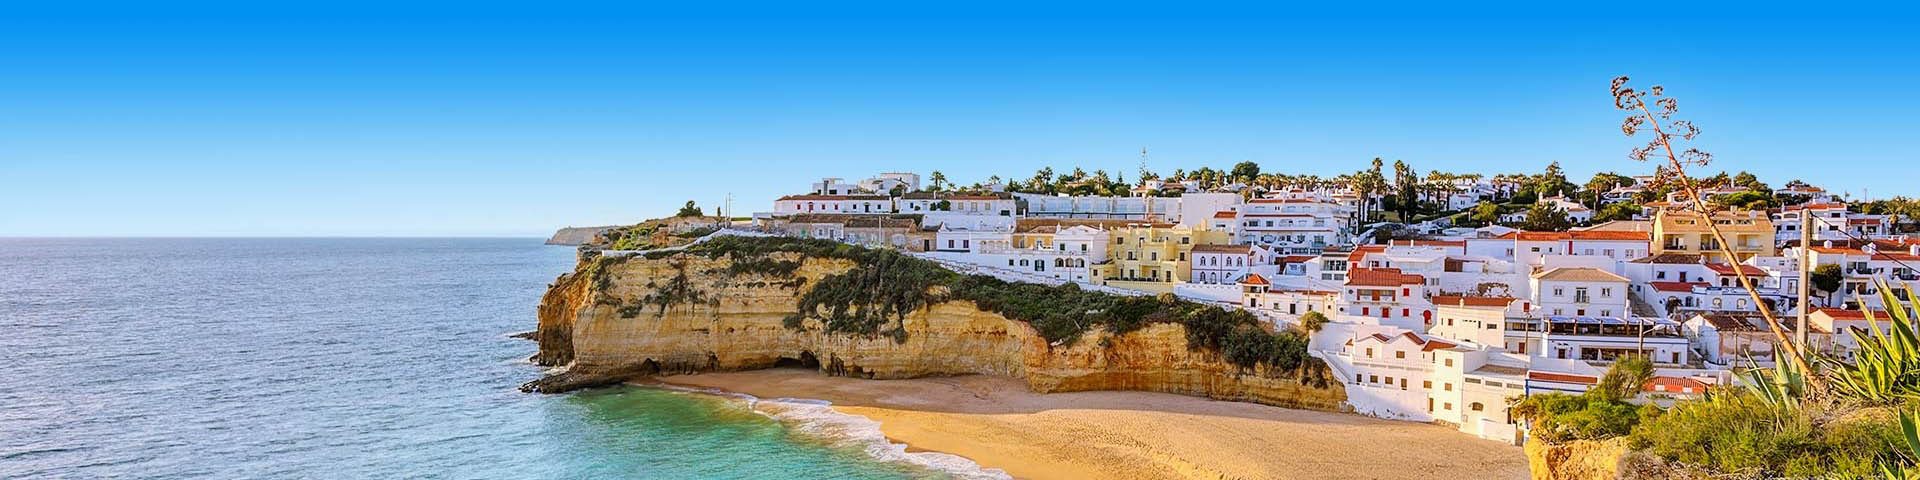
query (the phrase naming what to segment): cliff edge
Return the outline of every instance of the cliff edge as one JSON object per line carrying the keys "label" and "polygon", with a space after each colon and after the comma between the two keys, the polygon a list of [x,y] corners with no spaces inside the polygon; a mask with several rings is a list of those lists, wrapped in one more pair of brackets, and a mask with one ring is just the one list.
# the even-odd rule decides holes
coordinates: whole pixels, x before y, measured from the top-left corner
{"label": "cliff edge", "polygon": [[[558,278],[539,306],[539,353],[531,359],[540,365],[568,367],[565,371],[524,385],[526,391],[555,392],[612,384],[652,374],[748,370],[790,365],[814,368],[827,375],[888,379],[967,374],[990,374],[1024,378],[1034,392],[1125,390],[1166,392],[1305,409],[1340,410],[1346,397],[1340,383],[1328,379],[1327,367],[1312,358],[1287,371],[1261,363],[1249,367],[1228,362],[1218,349],[1192,348],[1186,326],[1161,319],[1116,335],[1099,326],[1051,343],[1031,324],[981,309],[975,302],[944,297],[897,315],[886,332],[850,333],[823,322],[822,318],[843,319],[853,315],[816,306],[819,316],[799,314],[807,291],[863,266],[854,261],[790,251],[759,251],[749,255],[681,252],[605,257],[586,255],[574,272]],[[855,292],[853,296],[887,294],[883,292]]]}
{"label": "cliff edge", "polygon": [[566,227],[558,229],[544,244],[549,245],[564,245],[573,246],[580,245],[591,242],[599,233],[619,226],[599,226],[597,227]]}

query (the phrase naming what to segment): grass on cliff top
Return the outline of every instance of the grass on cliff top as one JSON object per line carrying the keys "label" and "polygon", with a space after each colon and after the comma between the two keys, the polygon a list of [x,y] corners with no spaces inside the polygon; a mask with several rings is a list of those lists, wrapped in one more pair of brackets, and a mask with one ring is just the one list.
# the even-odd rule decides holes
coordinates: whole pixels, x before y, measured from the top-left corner
{"label": "grass on cliff top", "polygon": [[[981,310],[1029,323],[1051,344],[1069,344],[1098,326],[1115,335],[1130,333],[1152,323],[1177,323],[1185,327],[1189,349],[1219,352],[1230,364],[1249,369],[1261,364],[1279,372],[1293,372],[1307,361],[1305,336],[1297,332],[1271,333],[1260,327],[1253,314],[1178,299],[1170,294],[1157,297],[1130,297],[1083,290],[1071,283],[1057,286],[1010,282],[983,275],[962,275],[930,262],[889,250],[871,249],[826,240],[782,237],[721,237],[688,247],[680,253],[732,260],[727,274],[750,273],[778,277],[792,277],[800,262],[769,259],[768,254],[779,252],[796,253],[805,258],[839,259],[853,262],[853,269],[822,278],[800,296],[797,311],[787,319],[787,326],[797,329],[806,317],[821,321],[828,332],[870,336],[888,336],[902,343],[907,339],[903,321],[909,314],[949,300],[970,301]],[[663,252],[656,259],[674,254]]]}

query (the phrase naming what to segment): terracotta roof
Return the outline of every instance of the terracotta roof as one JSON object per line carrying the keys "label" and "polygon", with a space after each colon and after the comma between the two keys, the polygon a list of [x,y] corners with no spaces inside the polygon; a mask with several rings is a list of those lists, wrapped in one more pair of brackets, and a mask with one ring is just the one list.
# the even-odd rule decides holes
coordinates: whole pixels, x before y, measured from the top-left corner
{"label": "terracotta roof", "polygon": [[[1835,308],[1817,308],[1816,312],[1825,314],[1836,319],[1851,320],[1866,320],[1865,312],[1858,310],[1854,310]],[[1875,318],[1884,321],[1890,318],[1884,310],[1874,310]]]}
{"label": "terracotta roof", "polygon": [[1697,264],[1701,263],[1701,255],[1697,254],[1671,253],[1665,253],[1656,256],[1644,257],[1639,259],[1631,260],[1630,263],[1653,264]]}
{"label": "terracotta roof", "polygon": [[1503,239],[1512,239],[1518,241],[1568,241],[1572,240],[1591,241],[1650,241],[1650,233],[1642,231],[1591,230],[1587,231],[1543,232],[1521,231],[1511,232],[1496,238]]}
{"label": "terracotta roof", "polygon": [[1627,279],[1615,274],[1594,268],[1584,267],[1559,267],[1534,275],[1534,278],[1545,280],[1564,281],[1612,282],[1627,282]]}
{"label": "terracotta roof", "polygon": [[1694,286],[1709,286],[1704,282],[1665,282],[1658,281],[1654,282],[1650,282],[1652,287],[1657,291],[1670,292],[1690,292]]}
{"label": "terracotta roof", "polygon": [[1537,371],[1531,371],[1527,374],[1529,379],[1568,383],[1592,384],[1597,383],[1598,378],[1589,376],[1561,374],[1557,373]]}
{"label": "terracotta roof", "polygon": [[1436,306],[1462,306],[1485,307],[1505,307],[1516,299],[1509,297],[1454,296],[1450,295],[1438,295],[1431,298],[1432,303]]}
{"label": "terracotta roof", "polygon": [[[1721,263],[1710,263],[1705,266],[1720,275],[1735,275],[1735,266]],[[1758,267],[1750,265],[1741,264],[1738,266],[1740,271],[1748,275],[1766,275],[1766,272]]]}
{"label": "terracotta roof", "polygon": [[1456,241],[1430,240],[1407,240],[1404,243],[1390,240],[1388,246],[1423,246],[1446,247],[1465,247],[1466,243],[1464,240]]}
{"label": "terracotta roof", "polygon": [[1318,256],[1310,255],[1294,255],[1282,257],[1278,260],[1280,264],[1294,263],[1304,263],[1313,261],[1319,258]]}
{"label": "terracotta roof", "polygon": [[1653,392],[1682,393],[1704,393],[1709,386],[1703,382],[1688,378],[1665,376],[1656,376],[1648,380],[1642,387],[1642,391]]}
{"label": "terracotta roof", "polygon": [[1220,219],[1227,219],[1236,218],[1238,212],[1230,211],[1219,211],[1214,214],[1213,218]]}
{"label": "terracotta roof", "polygon": [[787,195],[779,198],[777,201],[790,200],[889,200],[890,197],[878,195],[828,195],[804,194],[802,195]]}
{"label": "terracotta roof", "polygon": [[1363,245],[1355,248],[1349,255],[1348,261],[1353,262],[1359,262],[1363,260],[1367,254],[1383,252],[1387,247],[1383,245]]}
{"label": "terracotta roof", "polygon": [[1192,251],[1196,253],[1233,253],[1245,255],[1251,251],[1249,245],[1227,245],[1203,244],[1193,246]]}
{"label": "terracotta roof", "polygon": [[1797,211],[1803,209],[1816,210],[1843,209],[1847,208],[1847,204],[1843,202],[1827,202],[1825,203],[1810,203],[1798,205],[1787,206],[1782,208],[1783,211]]}
{"label": "terracotta roof", "polygon": [[[1370,338],[1383,343],[1391,343],[1394,339],[1401,338],[1406,338],[1418,345],[1423,345],[1422,351],[1425,352],[1456,347],[1459,345],[1438,339],[1428,339],[1409,331],[1405,331],[1398,335],[1392,337],[1379,333],[1375,333],[1364,338]],[[1349,340],[1347,345],[1352,345],[1353,340]]]}
{"label": "terracotta roof", "polygon": [[1392,287],[1404,285],[1424,283],[1425,279],[1422,275],[1404,274],[1397,268],[1356,268],[1350,270],[1345,284],[1351,286],[1381,286]]}
{"label": "terracotta roof", "polygon": [[1270,282],[1263,277],[1257,274],[1248,274],[1240,283],[1251,285],[1270,285]]}
{"label": "terracotta roof", "polygon": [[1848,224],[1853,225],[1878,224],[1885,223],[1885,219],[1881,218],[1848,218]]}
{"label": "terracotta roof", "polygon": [[[1905,252],[1892,252],[1881,250],[1872,255],[1871,260],[1914,261],[1920,261],[1920,256],[1912,255]],[[1867,255],[1863,250],[1856,248],[1847,248],[1814,246],[1808,248],[1812,251],[1824,254],[1857,255]]]}

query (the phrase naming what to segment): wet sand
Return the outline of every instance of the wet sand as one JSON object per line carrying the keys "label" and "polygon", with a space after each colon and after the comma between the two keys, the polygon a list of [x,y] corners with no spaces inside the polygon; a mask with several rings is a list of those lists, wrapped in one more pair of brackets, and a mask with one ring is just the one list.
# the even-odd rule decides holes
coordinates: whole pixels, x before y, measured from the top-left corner
{"label": "wet sand", "polygon": [[1527,466],[1521,448],[1472,437],[1442,426],[1148,392],[1085,392],[1042,394],[1029,392],[1023,380],[993,376],[968,376],[902,380],[864,380],[824,376],[807,369],[774,369],[757,371],[661,377],[658,381],[689,387],[714,388],[766,398],[788,397],[827,400],[838,411],[879,421],[884,435],[911,448],[959,455],[1020,478],[1043,479],[1261,478],[1394,479],[1527,479]]}

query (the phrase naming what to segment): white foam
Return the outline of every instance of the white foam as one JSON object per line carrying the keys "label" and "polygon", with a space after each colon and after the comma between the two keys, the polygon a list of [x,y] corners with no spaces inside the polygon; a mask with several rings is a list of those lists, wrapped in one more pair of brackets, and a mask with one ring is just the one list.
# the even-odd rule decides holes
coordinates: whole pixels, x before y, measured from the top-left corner
{"label": "white foam", "polygon": [[676,392],[721,396],[741,401],[751,410],[781,422],[796,432],[824,440],[837,447],[857,449],[881,461],[910,464],[943,472],[961,479],[979,479],[1010,480],[1011,476],[1001,469],[983,467],[976,462],[961,456],[936,452],[907,452],[908,445],[889,441],[880,428],[880,423],[863,416],[843,413],[833,409],[828,401],[813,399],[787,398],[761,399],[751,395],[708,388],[693,388],[663,384],[654,384],[649,386]]}

